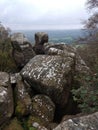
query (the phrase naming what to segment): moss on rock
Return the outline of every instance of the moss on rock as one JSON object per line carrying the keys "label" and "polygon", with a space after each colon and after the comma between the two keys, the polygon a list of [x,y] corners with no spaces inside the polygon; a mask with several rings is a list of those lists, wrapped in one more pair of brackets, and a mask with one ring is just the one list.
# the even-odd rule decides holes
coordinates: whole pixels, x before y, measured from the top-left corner
{"label": "moss on rock", "polygon": [[23,130],[23,129],[20,123],[17,119],[18,118],[14,118],[10,123],[10,124],[6,126],[3,130]]}

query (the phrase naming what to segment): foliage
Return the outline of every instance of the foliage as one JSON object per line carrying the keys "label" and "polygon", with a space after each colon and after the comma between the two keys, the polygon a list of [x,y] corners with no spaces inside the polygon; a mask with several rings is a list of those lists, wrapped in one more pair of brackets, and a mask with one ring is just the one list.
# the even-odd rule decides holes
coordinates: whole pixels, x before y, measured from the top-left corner
{"label": "foliage", "polygon": [[84,60],[88,67],[90,67],[90,68],[93,73],[97,73],[98,71],[98,46],[97,42],[93,41],[91,42],[93,43],[89,43],[84,45],[82,43],[82,47],[81,45],[79,46],[78,46],[77,50],[82,59]]}
{"label": "foliage", "polygon": [[[87,113],[94,112],[98,110],[98,43],[96,39],[96,38],[89,41],[91,42],[86,41],[87,44],[82,45],[82,46],[80,45],[77,49],[77,50],[81,57],[85,62],[92,72],[93,73],[89,76],[84,76],[84,78],[82,74],[82,79],[83,77],[86,83],[84,86],[82,85],[79,86],[81,87],[76,90],[77,89],[73,89],[72,92],[74,96],[74,100],[78,103],[78,105],[82,112]],[[97,33],[96,36],[94,37],[97,37]],[[81,77],[76,77],[79,78]]]}
{"label": "foliage", "polygon": [[29,130],[36,130],[38,129],[34,127],[30,127]]}
{"label": "foliage", "polygon": [[88,0],[87,3],[89,9],[92,9],[98,7],[98,0]]}
{"label": "foliage", "polygon": [[98,9],[97,11],[98,5],[98,0],[87,0],[87,3],[86,4],[88,9],[91,13],[90,18],[89,16],[88,20],[84,21],[84,28],[87,29],[90,34],[90,38],[91,36],[94,40],[93,35],[96,35],[94,34],[98,33]]}
{"label": "foliage", "polygon": [[[91,14],[89,18],[85,21],[84,22],[84,28],[87,29],[89,35],[88,36],[87,38],[86,36],[87,40],[90,38],[91,41],[91,39],[96,40],[95,38],[96,38],[95,36],[97,32],[98,35],[98,8],[97,10],[98,6],[98,0],[87,0],[86,4],[87,6],[87,8]],[[97,37],[97,42],[98,42],[98,38]]]}
{"label": "foliage", "polygon": [[0,23],[0,71],[11,72],[15,72],[16,70],[16,66],[13,60],[12,55],[12,48],[10,39],[9,35],[9,31],[2,25]]}
{"label": "foliage", "polygon": [[98,110],[98,72],[95,76],[94,74],[91,76],[86,77],[84,76],[85,77],[82,76],[86,82],[86,86],[80,86],[80,88],[76,89],[74,89],[72,90],[74,102],[75,100],[78,104],[78,106],[83,113],[90,113],[94,112]]}

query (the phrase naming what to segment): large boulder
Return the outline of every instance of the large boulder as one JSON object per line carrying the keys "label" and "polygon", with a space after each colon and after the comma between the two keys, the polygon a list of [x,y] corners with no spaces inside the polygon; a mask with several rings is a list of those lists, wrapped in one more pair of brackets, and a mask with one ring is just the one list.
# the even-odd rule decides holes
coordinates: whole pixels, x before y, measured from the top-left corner
{"label": "large boulder", "polygon": [[95,113],[90,115],[84,116],[73,118],[71,118],[66,121],[61,122],[55,129],[52,130],[98,130],[98,112]]}
{"label": "large boulder", "polygon": [[62,56],[56,55],[57,56],[43,55],[38,55],[31,59],[30,62],[22,69],[21,74],[23,78],[24,79],[30,84],[32,88],[36,90],[36,91],[41,93],[44,94],[48,95],[55,103],[60,105],[61,107],[65,105],[66,104],[68,100],[70,87],[72,78],[71,72],[74,65],[74,62],[72,57],[63,55]]}
{"label": "large boulder", "polygon": [[12,115],[14,110],[13,107],[14,109],[13,102],[13,95],[11,86],[9,76],[9,74],[5,72],[0,72],[0,126],[3,122],[4,124],[8,119],[9,121],[9,119]]}
{"label": "large boulder", "polygon": [[33,89],[43,94],[45,94],[49,96],[54,102],[62,107],[68,102],[69,94],[71,89],[74,85],[74,82],[76,86],[76,84],[75,80],[77,80],[78,86],[79,89],[81,82],[82,81],[82,85],[86,86],[85,85],[86,81],[81,76],[82,80],[78,79],[80,78],[76,78],[78,74],[83,75],[89,75],[89,69],[81,58],[76,52],[76,50],[72,47],[68,45],[60,44],[55,45],[45,44],[44,47],[45,50],[47,55],[38,55],[31,59],[29,63],[22,69],[21,74],[23,78],[24,79],[30,84]]}
{"label": "large boulder", "polygon": [[33,47],[36,54],[45,54],[44,47],[43,45],[45,45],[43,44],[48,42],[48,34],[43,32],[38,32],[36,33],[35,34],[35,43],[34,47]]}
{"label": "large boulder", "polygon": [[14,33],[11,37],[11,41],[13,49],[13,56],[16,63],[17,67],[21,69],[29,60],[35,56],[35,53],[34,53],[32,45],[30,44],[28,40],[24,35],[25,34],[19,33]]}

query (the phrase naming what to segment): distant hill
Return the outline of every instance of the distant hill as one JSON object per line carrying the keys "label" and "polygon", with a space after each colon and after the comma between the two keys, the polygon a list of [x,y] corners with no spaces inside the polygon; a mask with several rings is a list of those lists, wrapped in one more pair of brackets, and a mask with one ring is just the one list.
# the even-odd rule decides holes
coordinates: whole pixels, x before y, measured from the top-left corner
{"label": "distant hill", "polygon": [[86,33],[84,30],[16,30],[18,31],[15,30],[11,32],[21,32],[25,34],[25,35],[33,45],[34,41],[34,36],[36,32],[44,32],[48,33],[49,37],[49,42],[52,42],[57,43],[62,42],[70,44],[75,42],[79,37],[84,37]]}

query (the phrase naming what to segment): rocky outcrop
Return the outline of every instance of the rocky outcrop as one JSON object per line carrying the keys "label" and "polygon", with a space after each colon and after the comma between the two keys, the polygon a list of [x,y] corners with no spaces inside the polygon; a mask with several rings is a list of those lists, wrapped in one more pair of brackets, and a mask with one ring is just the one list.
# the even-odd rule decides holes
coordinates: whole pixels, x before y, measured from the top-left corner
{"label": "rocky outcrop", "polygon": [[41,55],[37,55],[39,56],[35,56],[32,60],[31,58],[30,62],[22,69],[21,74],[23,78],[24,79],[31,85],[32,89],[34,89],[39,92],[43,94],[45,94],[49,96],[55,103],[60,105],[63,106],[66,104],[69,96],[70,87],[71,81],[71,76],[70,74],[72,70],[71,66],[72,67],[74,63],[72,58],[71,57],[57,56]]}
{"label": "rocky outcrop", "polygon": [[34,53],[32,45],[29,43],[27,38],[21,33],[14,33],[11,37],[11,41],[13,49],[13,54],[12,54],[16,64],[19,69],[21,69],[29,60],[35,56],[35,53]]}
{"label": "rocky outcrop", "polygon": [[50,55],[63,55],[70,56],[74,57],[76,53],[76,49],[74,48],[70,45],[70,46],[66,44],[61,44],[63,43],[59,44],[61,43],[57,44],[50,43],[52,44],[48,43],[45,43],[44,45],[44,49],[46,56],[47,54]]}
{"label": "rocky outcrop", "polygon": [[[93,129],[96,130],[97,126],[97,117],[98,113],[86,116],[72,116],[70,117],[65,114],[75,114],[80,111],[77,111],[77,104],[73,100],[72,89],[79,88],[82,86],[86,87],[88,84],[85,79],[85,76],[88,76],[90,74],[90,70],[85,63],[77,53],[76,49],[69,45],[63,44],[51,44],[47,43],[48,41],[48,35],[42,32],[35,34],[35,44],[33,48],[23,34],[19,33],[14,34],[11,36],[11,40],[13,48],[13,55],[16,62],[18,68],[21,70],[20,73],[12,74],[8,74],[4,72],[0,72],[0,125],[5,124],[5,122],[9,120],[8,124],[8,128],[3,130],[9,129],[7,130],[14,129],[23,129],[19,123],[18,119],[26,129],[43,130],[65,130],[69,130],[73,129],[78,130],[78,128],[81,130]],[[63,116],[65,116],[59,126],[54,122],[60,122]],[[14,99],[14,104],[12,103]],[[15,126],[12,125],[15,124]],[[0,128],[1,130],[1,125]]]}
{"label": "rocky outcrop", "polygon": [[73,118],[68,119],[68,120],[61,123],[54,129],[52,130],[98,130],[98,112],[95,113],[90,115],[84,116]]}
{"label": "rocky outcrop", "polygon": [[[38,55],[31,59],[29,63],[22,69],[21,74],[24,80],[25,80],[30,84],[32,88],[41,93],[44,94],[48,95],[55,103],[60,105],[62,107],[66,105],[68,101],[70,91],[73,85],[73,82],[75,78],[76,74],[76,71],[79,75],[81,68],[81,72],[85,74],[88,73],[89,73],[89,69],[84,62],[80,62],[82,61],[80,57],[78,59],[77,55],[76,50],[72,47],[68,45],[60,44],[58,45],[54,45],[46,47],[47,48],[46,51],[48,55]],[[51,52],[50,53],[50,48],[53,51]],[[80,82],[82,81],[77,81]],[[55,52],[55,56],[54,54]]]}
{"label": "rocky outcrop", "polygon": [[9,76],[9,74],[5,72],[0,72],[0,126],[3,122],[4,124],[8,119],[9,121],[9,119],[12,115],[14,110],[13,107],[14,109],[13,99],[13,95],[11,86]]}
{"label": "rocky outcrop", "polygon": [[44,47],[43,45],[45,45],[43,44],[48,42],[48,34],[47,34],[43,32],[39,32],[35,34],[35,44],[33,48],[36,54],[45,54]]}

